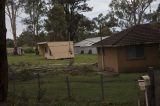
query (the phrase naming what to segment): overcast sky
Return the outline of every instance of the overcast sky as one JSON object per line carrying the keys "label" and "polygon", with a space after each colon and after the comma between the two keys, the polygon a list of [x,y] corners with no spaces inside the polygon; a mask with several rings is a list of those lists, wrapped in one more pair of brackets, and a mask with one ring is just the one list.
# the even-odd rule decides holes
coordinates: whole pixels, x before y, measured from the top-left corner
{"label": "overcast sky", "polygon": [[[89,2],[88,0],[88,5],[91,7],[93,7],[93,11],[91,12],[85,13],[83,14],[91,19],[98,16],[100,13],[106,14],[108,12],[109,8],[109,2],[110,4],[111,0],[90,0]],[[25,27],[21,22],[21,18],[18,18],[17,21],[17,33],[18,37],[20,33],[21,35],[21,33],[25,28]],[[6,17],[6,21],[7,29],[8,30],[7,33],[7,38],[13,38],[11,32],[10,23],[8,17]],[[160,1],[158,0],[157,1],[157,2],[152,3],[152,10],[154,10],[158,7],[158,3],[160,3]],[[23,17],[22,15],[21,17]]]}

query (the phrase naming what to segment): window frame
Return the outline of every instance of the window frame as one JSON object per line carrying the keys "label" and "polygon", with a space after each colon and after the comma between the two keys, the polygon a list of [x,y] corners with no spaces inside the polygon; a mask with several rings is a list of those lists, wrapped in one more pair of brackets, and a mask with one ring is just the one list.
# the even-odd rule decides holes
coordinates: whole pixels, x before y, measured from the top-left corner
{"label": "window frame", "polygon": [[[145,48],[144,48],[144,45],[134,45],[134,46],[129,46],[127,47],[127,58],[128,60],[134,60],[134,59],[145,59]],[[135,52],[133,54],[129,54],[129,49],[131,50],[132,49],[132,51],[130,51],[130,53],[132,52]],[[142,51],[139,51],[139,50],[142,50]],[[138,56],[138,55],[141,55],[141,56]],[[139,53],[138,53],[139,52]],[[140,52],[141,52],[141,53]],[[140,53],[140,54],[139,54]],[[131,56],[132,55],[132,56]]]}

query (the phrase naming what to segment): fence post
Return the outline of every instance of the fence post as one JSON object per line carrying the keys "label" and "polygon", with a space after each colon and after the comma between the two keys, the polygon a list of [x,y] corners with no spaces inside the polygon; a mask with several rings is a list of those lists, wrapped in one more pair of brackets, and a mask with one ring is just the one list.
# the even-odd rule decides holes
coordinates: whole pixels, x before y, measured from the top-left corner
{"label": "fence post", "polygon": [[104,94],[104,84],[103,79],[103,75],[101,73],[100,77],[101,89],[102,96],[102,100],[104,100],[105,99]]}
{"label": "fence post", "polygon": [[148,94],[149,106],[155,106],[155,92],[154,94],[155,90],[155,86],[154,85],[155,83],[154,78],[155,80],[154,75],[154,71],[152,67],[150,67],[149,70],[148,75],[149,73],[150,81],[151,84],[148,88]]}
{"label": "fence post", "polygon": [[37,77],[38,89],[38,94],[37,98],[38,102],[40,102],[41,96],[41,90],[40,79],[40,75],[41,74],[37,73]]}
{"label": "fence post", "polygon": [[155,70],[154,73],[154,81],[155,93],[154,91],[155,97],[155,106],[160,106],[160,70]]}
{"label": "fence post", "polygon": [[16,97],[15,96],[16,92],[15,94],[16,90],[15,85],[15,72],[13,72],[13,104],[12,105],[14,106],[15,104],[15,99]]}
{"label": "fence post", "polygon": [[67,75],[66,77],[67,89],[68,99],[71,100],[71,96],[70,87],[69,77]]}

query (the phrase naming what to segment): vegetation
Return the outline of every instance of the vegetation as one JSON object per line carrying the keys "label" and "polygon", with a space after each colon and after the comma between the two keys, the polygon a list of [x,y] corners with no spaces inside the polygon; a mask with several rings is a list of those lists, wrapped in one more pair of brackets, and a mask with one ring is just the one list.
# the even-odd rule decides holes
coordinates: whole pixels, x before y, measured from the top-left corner
{"label": "vegetation", "polygon": [[[55,105],[63,105],[72,106],[70,105],[76,106],[74,105],[84,106],[93,104],[93,106],[99,106],[103,104],[108,106],[112,106],[111,104],[116,104],[120,105],[121,104],[124,106],[136,106],[137,104],[137,100],[142,97],[143,98],[142,92],[140,91],[138,87],[137,80],[143,73],[122,74],[114,76],[104,76],[103,83],[104,81],[104,91],[105,99],[103,102],[102,98],[100,82],[100,76],[96,71],[92,70],[91,70],[87,72],[81,69],[85,69],[89,66],[82,66],[78,68],[84,72],[82,72],[78,74],[72,74],[68,71],[62,71],[65,69],[58,70],[58,68],[54,69],[51,71],[44,73],[44,71],[39,71],[40,75],[41,86],[41,94],[40,92],[41,98],[40,103],[46,103],[50,106]],[[31,101],[27,103],[34,104],[36,100],[37,102],[38,90],[38,84],[37,80],[38,80],[36,76],[33,78],[33,76],[24,72],[28,77],[34,79],[22,80],[25,78],[19,79],[19,78],[15,80],[12,79],[9,84],[9,99],[11,103],[13,99],[14,98],[15,98],[15,102],[23,102],[23,104],[29,101]],[[69,101],[67,90],[66,76],[70,77],[69,78],[70,86],[71,100]],[[25,97],[25,100],[21,99]],[[23,76],[23,73],[20,74]],[[15,93],[14,97],[13,94],[13,93]],[[15,87],[14,89],[12,88]]]}
{"label": "vegetation", "polygon": [[[103,105],[112,106],[114,105],[133,106],[137,105],[137,101],[140,99],[143,99],[143,92],[140,91],[137,83],[137,79],[145,73],[116,74],[108,74],[102,73],[104,74],[103,78],[104,86],[104,94],[105,100],[102,100],[102,95],[100,79],[100,75],[97,69],[94,65],[87,65],[89,64],[84,65],[68,67],[64,65],[60,66],[48,65],[49,64],[68,64],[68,60],[45,60],[43,57],[32,54],[26,54],[23,56],[9,56],[10,71],[9,76],[9,91],[8,102],[17,106],[24,105],[29,106],[35,104],[40,103],[47,106],[61,105],[72,106],[87,106],[85,105],[94,106],[99,106]],[[88,55],[82,54],[84,55],[76,55],[75,59],[76,63],[92,63],[96,62],[96,55]],[[66,78],[68,76],[69,78],[71,98],[72,99],[68,98]],[[36,73],[39,73],[40,77],[38,78]],[[38,79],[40,82],[40,87],[39,84]]]}
{"label": "vegetation", "polygon": [[47,32],[48,30],[49,41],[54,41],[65,40],[69,40],[68,37],[67,33],[66,32],[67,24],[65,19],[65,15],[63,6],[62,6],[59,4],[55,4],[55,6],[51,9],[49,11],[47,15],[48,19],[45,20],[45,25]]}
{"label": "vegetation", "polygon": [[160,3],[156,11],[154,11],[151,13],[146,14],[146,19],[151,22],[159,22],[160,20]]}
{"label": "vegetation", "polygon": [[[20,10],[24,10],[26,17],[22,18],[22,20],[23,24],[27,26],[27,27],[17,39],[17,45],[20,46],[27,46],[36,47],[36,43],[38,42],[49,41],[62,41],[71,40],[75,42],[80,41],[84,39],[89,37],[104,36],[110,35],[113,33],[117,32],[117,26],[119,30],[120,29],[123,29],[128,28],[135,25],[144,23],[149,22],[157,22],[159,19],[159,11],[150,11],[150,13],[146,12],[148,11],[151,4],[154,0],[142,0],[138,1],[116,0],[112,0],[110,4],[110,8],[108,13],[105,15],[101,13],[96,17],[92,19],[90,19],[82,14],[85,12],[91,12],[93,8],[88,6],[87,1],[89,0],[73,0],[69,1],[65,0],[39,0],[35,2],[35,0],[26,0],[24,1],[23,2],[24,6],[19,6]],[[22,1],[20,0],[13,4],[19,4],[17,3]],[[9,39],[8,42],[10,42]],[[13,5],[8,5],[11,6]]]}
{"label": "vegetation", "polygon": [[18,55],[17,48],[17,28],[16,24],[17,22],[17,18],[21,13],[22,12],[21,9],[23,6],[23,0],[6,0],[6,15],[8,15],[8,16],[10,20],[10,21],[12,32],[14,44],[14,49],[13,53],[14,55]]}
{"label": "vegetation", "polygon": [[87,12],[92,10],[92,8],[88,6],[87,1],[89,0],[75,0],[69,1],[65,0],[63,1],[55,0],[51,0],[51,6],[52,6],[47,15],[47,19],[45,20],[46,22],[45,27],[49,35],[48,34],[49,38],[50,41],[59,40],[69,40],[76,41],[83,40],[80,38],[84,35],[86,35],[85,38],[88,36],[89,32],[93,31],[93,25],[92,21],[87,18],[87,17],[82,14],[82,12]]}
{"label": "vegetation", "polygon": [[[16,64],[23,63],[38,64],[59,64],[68,65],[69,61],[69,59],[67,60],[68,59],[60,60],[48,60],[46,59],[42,56],[37,56],[33,54],[27,54],[20,56],[16,56],[10,55],[8,56],[8,60],[9,64]],[[96,63],[96,55],[93,55],[85,54],[83,55],[76,55],[75,58],[75,62],[76,64],[83,63],[87,63],[89,64]]]}
{"label": "vegetation", "polygon": [[117,22],[118,20],[114,17],[110,15],[112,14],[108,14],[105,16],[102,15],[104,14],[99,14],[98,17],[93,18],[93,20],[95,24],[96,29],[99,30],[98,36],[108,36],[112,34],[112,32],[111,28],[116,27],[118,25]]}
{"label": "vegetation", "polygon": [[8,38],[7,41],[7,45],[6,43],[7,48],[14,48],[14,44],[13,40]]}
{"label": "vegetation", "polygon": [[34,46],[36,47],[35,52],[37,56],[39,54],[38,49],[37,42],[38,44],[38,39],[39,35],[43,28],[42,26],[43,24],[42,18],[45,14],[46,10],[46,4],[44,0],[25,0],[25,5],[24,7],[25,13],[29,16],[27,17],[24,19],[23,18],[23,22],[26,26],[27,24],[27,31],[31,33],[32,35],[32,41],[34,41]]}
{"label": "vegetation", "polygon": [[[79,29],[79,27],[83,27],[82,28],[84,27],[80,25],[82,24],[78,24],[82,22],[85,17],[86,16],[83,16],[82,12],[87,12],[92,11],[92,8],[88,6],[87,1],[89,0],[73,0],[69,1],[67,0],[63,0],[61,1],[57,0],[57,3],[61,4],[63,6],[65,14],[65,18],[67,23],[67,33],[69,37],[70,40],[74,41],[76,38],[76,34],[78,33]],[[55,2],[56,1],[52,0],[53,2],[54,4]]]}
{"label": "vegetation", "polygon": [[146,22],[146,18],[145,16],[147,9],[150,7],[151,3],[155,0],[130,0],[132,1],[124,0],[112,0],[111,4],[110,2],[110,7],[112,11],[111,12],[115,18],[116,16],[118,20],[118,27],[119,25],[121,29],[125,29],[131,27],[135,25],[142,24]]}

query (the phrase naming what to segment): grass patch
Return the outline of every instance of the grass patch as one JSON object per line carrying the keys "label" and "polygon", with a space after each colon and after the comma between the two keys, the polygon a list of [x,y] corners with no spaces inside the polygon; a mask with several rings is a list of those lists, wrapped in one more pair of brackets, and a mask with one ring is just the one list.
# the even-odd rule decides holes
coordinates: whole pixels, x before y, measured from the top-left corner
{"label": "grass patch", "polygon": [[[9,64],[18,64],[23,62],[23,63],[38,64],[60,64],[67,65],[69,62],[70,61],[66,59],[62,60],[48,60],[46,59],[42,56],[37,56],[34,54],[25,54],[22,56],[18,56],[8,55],[8,60]],[[75,63],[79,64],[82,63],[95,63],[97,62],[96,57],[96,55],[82,54],[84,55],[77,54],[79,55],[75,55]]]}
{"label": "grass patch", "polygon": [[[101,92],[100,77],[97,73],[92,66],[84,66],[80,65],[82,66],[75,66],[73,67],[69,70],[67,70],[65,66],[61,67],[56,67],[51,71],[44,73],[40,71],[41,73],[40,79],[41,83],[41,89],[43,92],[43,96],[41,100],[42,103],[46,103],[50,105],[44,105],[47,106],[104,106],[119,106],[117,105],[107,105],[110,104],[114,104],[112,103],[118,104],[122,106],[136,106],[137,104],[137,100],[142,97],[142,93],[139,89],[138,85],[137,80],[143,73],[131,73],[127,74],[123,73],[117,76],[104,76],[104,91],[105,99],[103,102],[102,99]],[[8,96],[11,103],[14,97],[15,101],[15,102],[19,102],[18,100],[22,101],[21,103],[25,102],[26,101],[31,104],[33,104],[37,101],[38,89],[38,82],[36,78],[32,79],[32,75],[31,75],[31,79],[26,80],[20,80],[23,78],[17,78],[17,79],[14,85],[14,82],[12,78],[9,82],[9,94]],[[32,65],[34,66],[38,65],[51,64],[60,64],[67,65],[69,61],[70,60],[49,60],[43,59],[45,58],[41,56],[37,56],[33,54],[26,54],[23,56],[15,56],[9,55],[8,58],[9,64],[17,64],[21,63],[21,66],[11,65],[14,69],[12,71],[17,70],[17,67],[23,69],[28,68]],[[88,64],[97,62],[96,61],[96,55],[91,55],[86,54],[82,55],[76,55],[75,58],[75,62],[78,63],[88,63]],[[68,101],[67,88],[66,80],[66,76],[69,76],[72,101]],[[17,75],[21,76],[25,73],[20,73]],[[30,75],[30,74],[26,74],[27,79]],[[25,64],[30,62],[30,65]],[[14,87],[15,85],[15,89],[14,91]]]}
{"label": "grass patch", "polygon": [[[86,106],[87,102],[94,103],[102,103],[101,89],[100,82],[100,75],[95,74],[83,75],[73,75],[75,76],[65,74],[61,74],[55,75],[51,73],[46,75],[41,76],[41,88],[45,93],[41,101],[50,103],[52,102],[61,104],[62,102],[66,104],[69,104],[67,92],[66,76],[69,76],[71,92],[72,99],[73,98],[73,106],[78,106],[74,104],[78,103],[76,104],[81,103],[81,106]],[[110,103],[130,103],[130,104],[125,106],[136,106],[138,98],[140,97],[141,93],[141,91],[140,91],[136,80],[143,74],[140,73],[137,73],[133,74],[121,74],[118,76],[114,77],[110,77],[104,76],[104,89],[105,101],[103,102]],[[16,89],[15,91],[18,98],[19,96],[20,98],[21,93],[25,91],[30,101],[36,101],[38,90],[37,79],[32,79],[34,80],[26,81],[16,81],[15,85]],[[10,95],[13,90],[13,81],[10,81],[9,86],[9,91]],[[99,105],[94,105],[97,106]]]}

